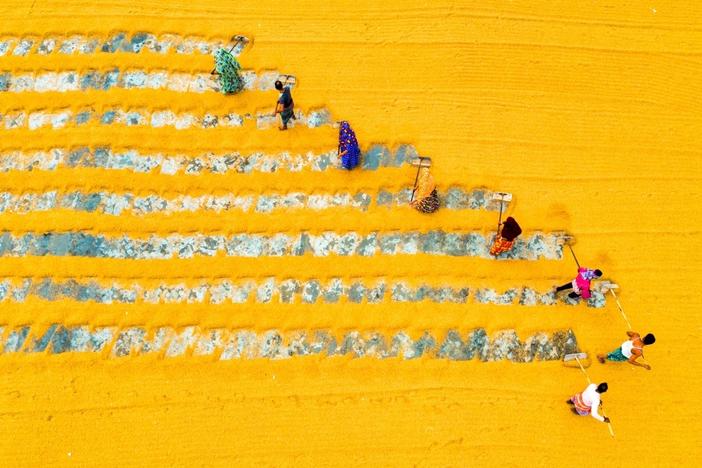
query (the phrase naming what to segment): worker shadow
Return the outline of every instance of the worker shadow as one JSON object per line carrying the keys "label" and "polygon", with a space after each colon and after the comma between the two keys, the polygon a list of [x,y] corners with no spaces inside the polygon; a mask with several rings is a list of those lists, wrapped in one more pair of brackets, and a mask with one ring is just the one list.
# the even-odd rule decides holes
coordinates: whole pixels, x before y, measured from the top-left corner
{"label": "worker shadow", "polygon": [[558,203],[552,204],[548,207],[547,214],[548,218],[557,220],[563,223],[564,228],[570,224],[571,217],[567,209],[566,205]]}

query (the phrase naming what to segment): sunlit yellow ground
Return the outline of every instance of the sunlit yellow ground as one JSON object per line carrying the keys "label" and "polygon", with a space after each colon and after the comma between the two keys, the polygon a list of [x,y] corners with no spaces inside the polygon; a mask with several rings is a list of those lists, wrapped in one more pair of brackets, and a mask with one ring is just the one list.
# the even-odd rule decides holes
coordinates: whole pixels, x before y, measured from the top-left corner
{"label": "sunlit yellow ground", "polygon": [[[516,364],[504,363],[303,359],[217,363],[190,358],[156,361],[145,357],[106,361],[92,356],[17,355],[0,357],[0,466],[101,465],[199,466],[406,465],[459,466],[698,466],[702,458],[700,413],[700,320],[702,136],[702,7],[694,1],[524,2],[353,1],[285,2],[190,0],[128,2],[5,0],[0,4],[2,34],[131,31],[211,35],[248,34],[256,42],[240,59],[247,68],[283,70],[299,76],[295,100],[304,109],[327,105],[335,117],[350,120],[362,144],[410,142],[435,160],[434,175],[440,185],[487,186],[516,194],[511,213],[528,229],[567,229],[577,236],[576,250],[583,263],[601,268],[621,286],[621,300],[637,331],[656,333],[659,342],[646,353],[652,372],[626,365],[591,366],[592,379],[609,381],[605,410],[614,423],[615,439],[596,420],[572,416],[562,401],[586,385],[580,372],[554,363]],[[611,300],[605,309],[428,305],[279,309],[274,305],[237,309],[180,306],[144,307],[127,316],[121,308],[33,301],[0,307],[0,323],[49,322],[174,325],[197,324],[265,329],[308,327],[429,330],[514,328],[522,335],[572,326],[583,348],[591,353],[609,351],[624,339],[625,326]],[[299,258],[259,264],[263,270],[300,271],[331,276],[348,271],[375,276],[428,275],[506,287],[527,279],[548,287],[573,273],[570,261],[518,264],[453,259],[434,263],[428,258],[404,261],[379,257],[336,264]],[[336,147],[334,130],[312,132],[297,129],[285,134],[241,130],[206,133],[158,130],[153,137],[182,152],[204,148],[325,149]],[[235,98],[144,92],[105,96],[2,96],[2,109],[81,106],[81,102],[108,98],[136,108],[154,102],[181,110],[264,108],[276,94]],[[252,220],[254,230],[352,228],[491,228],[495,215],[446,211],[429,218],[412,213],[383,220],[349,212],[346,218],[306,215],[271,226],[266,219]],[[211,62],[204,56],[102,56],[3,58],[8,69],[80,69],[126,63],[191,71],[209,70]],[[0,230],[69,229],[172,231],[182,225],[172,220],[135,222],[61,213],[0,218]],[[2,258],[0,276],[35,274],[141,276],[128,262],[41,258],[34,261]],[[237,179],[120,175],[109,173],[93,183],[125,188],[172,185],[174,191],[225,189]],[[373,187],[396,184],[387,174],[274,175],[276,187]],[[245,267],[241,262],[173,261],[150,272],[150,278],[165,278],[177,271],[203,276]],[[53,174],[0,175],[1,186],[79,185],[89,175],[67,170]],[[17,144],[32,149],[82,138],[78,129],[61,132],[14,132]],[[187,230],[238,229],[237,220],[213,216],[183,221]],[[138,131],[106,127],[127,142],[149,145]],[[269,181],[258,175],[253,187],[266,187]]]}

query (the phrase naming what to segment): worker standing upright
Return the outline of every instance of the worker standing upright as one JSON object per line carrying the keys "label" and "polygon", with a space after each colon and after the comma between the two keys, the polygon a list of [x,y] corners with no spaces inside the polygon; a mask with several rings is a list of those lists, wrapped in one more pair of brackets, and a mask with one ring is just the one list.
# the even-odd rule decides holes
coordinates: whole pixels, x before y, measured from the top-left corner
{"label": "worker standing upright", "polygon": [[410,206],[423,213],[432,213],[439,210],[440,202],[436,188],[436,184],[433,177],[430,173],[431,159],[427,157],[420,157],[411,163],[419,168],[418,169],[410,202]]}
{"label": "worker standing upright", "polygon": [[357,166],[360,162],[361,155],[361,151],[354,132],[347,121],[341,121],[339,124],[339,133],[338,154],[343,168],[350,170]]}
{"label": "worker standing upright", "polygon": [[274,85],[276,90],[277,90],[281,93],[276,105],[275,114],[280,114],[282,123],[280,130],[287,130],[287,124],[291,119],[295,120],[296,118],[294,114],[294,103],[289,85],[284,86],[282,82],[278,80]]}

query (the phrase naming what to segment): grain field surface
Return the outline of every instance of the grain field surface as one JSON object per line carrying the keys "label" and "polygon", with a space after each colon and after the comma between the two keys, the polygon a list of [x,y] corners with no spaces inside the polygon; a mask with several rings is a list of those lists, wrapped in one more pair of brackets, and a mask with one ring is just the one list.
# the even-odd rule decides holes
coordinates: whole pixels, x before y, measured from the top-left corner
{"label": "grain field surface", "polygon": [[[699,466],[702,456],[702,364],[695,351],[702,326],[702,255],[702,3],[691,1],[355,1],[74,0],[2,0],[0,14],[0,466]],[[603,405],[616,437],[594,418],[573,416],[564,401],[588,384],[580,369],[562,365],[563,353],[588,352],[592,381],[610,383]],[[652,370],[593,359],[620,346],[628,327],[607,284],[611,284],[633,329],[658,337],[644,355]],[[417,154],[430,157],[443,208],[428,216],[407,205],[415,172],[410,163]],[[486,253],[497,223],[496,191],[514,194],[505,211],[525,229],[514,251],[495,260]],[[589,301],[566,301],[551,292],[576,274],[566,235],[582,265],[605,272]],[[210,73],[216,48],[233,46],[247,84],[239,94],[223,95]],[[270,116],[278,95],[271,84],[281,74],[291,74],[298,118],[285,133]],[[338,167],[336,121],[350,121],[364,153],[362,166],[349,172]],[[233,34],[248,38],[236,46]]]}

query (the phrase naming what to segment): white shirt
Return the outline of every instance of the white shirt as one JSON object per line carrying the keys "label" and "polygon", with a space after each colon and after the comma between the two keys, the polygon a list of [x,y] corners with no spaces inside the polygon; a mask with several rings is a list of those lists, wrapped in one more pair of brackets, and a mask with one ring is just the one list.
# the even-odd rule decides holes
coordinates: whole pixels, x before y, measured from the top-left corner
{"label": "white shirt", "polygon": [[631,358],[633,354],[632,350],[635,349],[642,351],[642,349],[643,348],[634,346],[634,344],[633,340],[628,340],[621,344],[621,350],[623,355],[628,358]]}
{"label": "white shirt", "polygon": [[598,408],[600,404],[600,394],[596,390],[598,385],[594,384],[590,384],[585,390],[582,394],[582,399],[585,404],[591,407],[591,416],[604,423],[604,419],[598,412]]}
{"label": "white shirt", "polygon": [[621,344],[621,351],[624,356],[628,358],[632,358],[633,341],[629,340],[628,340]]}

